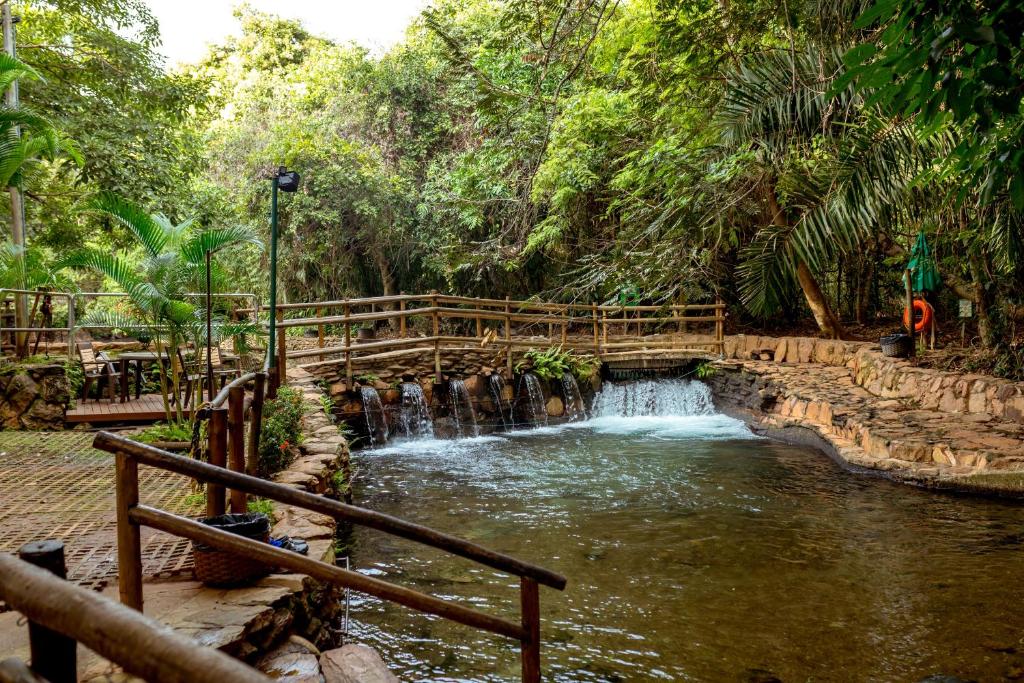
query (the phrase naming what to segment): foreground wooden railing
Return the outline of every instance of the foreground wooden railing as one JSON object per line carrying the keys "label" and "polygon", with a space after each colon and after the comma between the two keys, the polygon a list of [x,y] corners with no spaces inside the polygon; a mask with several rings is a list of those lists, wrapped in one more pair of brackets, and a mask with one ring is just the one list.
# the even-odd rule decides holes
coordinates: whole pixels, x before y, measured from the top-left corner
{"label": "foreground wooden railing", "polygon": [[[169,453],[107,432],[99,432],[93,446],[116,455],[116,507],[118,531],[119,590],[122,603],[142,611],[143,603],[140,528],[147,526],[306,575],[476,628],[520,641],[523,680],[532,683],[540,681],[540,629],[539,584],[563,591],[567,579],[552,571],[491,550],[475,543],[391,516],[350,505],[203,462]],[[521,618],[518,623],[390,583],[204,525],[199,522],[140,504],[138,466],[142,464],[187,476],[211,486],[225,487],[240,495],[251,494],[332,516],[340,521],[361,525],[461,556],[497,570],[520,577]]]}
{"label": "foreground wooden railing", "polygon": [[[397,352],[412,354],[433,351],[436,376],[441,375],[441,351],[444,345],[473,343],[503,348],[507,370],[512,371],[514,349],[559,346],[566,349],[585,350],[606,359],[615,359],[639,352],[651,353],[685,351],[721,353],[724,347],[725,303],[648,306],[633,306],[536,302],[450,296],[433,293],[427,295],[407,295],[311,302],[278,304],[277,374],[284,379],[287,360],[318,357],[318,362],[303,365],[309,367],[340,361],[324,361],[327,355],[342,355],[347,380],[351,386],[355,354],[375,351],[393,355]],[[699,324],[714,324],[711,340],[648,339],[643,333],[653,326],[684,334]],[[369,341],[352,340],[352,325],[389,321],[396,332],[392,338]],[[289,351],[286,330],[293,328],[317,328],[318,348]],[[325,345],[326,326],[342,326],[343,343],[330,346]],[[430,333],[419,336],[410,333],[410,319],[428,319]],[[460,320],[457,326],[471,330],[464,334],[441,334],[442,323]],[[314,311],[312,317],[284,318],[289,311]],[[236,309],[236,315],[257,313],[255,308]],[[623,333],[617,338],[608,336],[619,325]],[[498,329],[485,330],[485,322],[498,323]]]}
{"label": "foreground wooden railing", "polygon": [[[12,658],[0,663],[0,683],[73,683],[76,679],[76,648],[78,642],[130,673],[152,683],[259,683],[271,680],[261,673],[217,650],[202,646],[145,616],[89,590],[62,580],[64,553],[60,542],[32,543],[22,549],[22,556],[34,555],[33,563],[37,564],[41,554],[49,564],[45,569],[5,553],[0,553],[0,598],[29,620],[31,668]],[[58,551],[59,566],[51,565]]]}

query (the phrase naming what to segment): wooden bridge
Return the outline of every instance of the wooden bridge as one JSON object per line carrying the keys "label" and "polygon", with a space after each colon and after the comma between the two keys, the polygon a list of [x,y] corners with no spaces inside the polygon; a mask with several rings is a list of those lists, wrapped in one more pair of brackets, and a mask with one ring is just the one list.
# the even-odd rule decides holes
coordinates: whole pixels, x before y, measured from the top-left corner
{"label": "wooden bridge", "polygon": [[[434,374],[441,379],[443,354],[494,348],[496,358],[512,372],[515,352],[556,347],[592,354],[613,368],[656,368],[676,365],[697,358],[719,358],[723,349],[725,306],[719,299],[716,303],[630,306],[526,301],[449,296],[436,293],[425,295],[408,295],[278,304],[276,374],[284,379],[288,362],[318,374],[344,366],[346,382],[351,386],[355,361],[362,367],[374,362],[386,363],[403,358],[432,353]],[[295,349],[295,339],[288,340],[288,330],[317,330],[317,346]],[[353,326],[364,326],[372,330],[386,326],[382,339],[370,334],[353,339]],[[259,308],[242,308],[237,314],[259,314]],[[332,328],[341,334],[327,335]]]}

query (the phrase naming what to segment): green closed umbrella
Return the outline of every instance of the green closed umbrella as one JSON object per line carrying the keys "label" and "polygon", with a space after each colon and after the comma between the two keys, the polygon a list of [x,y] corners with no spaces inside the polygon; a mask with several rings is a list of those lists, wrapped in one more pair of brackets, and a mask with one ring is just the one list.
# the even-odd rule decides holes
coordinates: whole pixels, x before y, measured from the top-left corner
{"label": "green closed umbrella", "polygon": [[936,265],[926,241],[925,233],[921,231],[911,252],[911,257],[907,267],[911,271],[912,285],[913,290],[917,292],[930,292],[938,289],[940,282]]}

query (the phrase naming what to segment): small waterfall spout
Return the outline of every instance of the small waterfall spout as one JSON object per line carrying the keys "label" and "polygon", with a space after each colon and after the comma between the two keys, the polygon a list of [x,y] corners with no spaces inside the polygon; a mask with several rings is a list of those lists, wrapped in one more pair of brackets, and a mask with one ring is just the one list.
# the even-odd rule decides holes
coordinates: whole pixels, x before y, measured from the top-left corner
{"label": "small waterfall spout", "polygon": [[654,381],[640,381],[621,383],[606,383],[596,397],[594,405],[594,415],[603,417],[612,416],[632,417],[647,416],[671,416],[704,415],[712,414],[714,410],[710,389],[702,382],[683,379]]}
{"label": "small waterfall spout", "polygon": [[479,436],[479,430],[469,392],[463,380],[449,380],[449,395],[451,407],[451,416],[453,421],[456,437]]}
{"label": "small waterfall spout", "polygon": [[528,422],[535,425],[542,424],[546,426],[548,422],[548,416],[542,388],[538,377],[530,371],[522,375],[520,390],[517,394],[517,402],[522,396],[525,387],[526,401],[526,417]]}
{"label": "small waterfall spout", "polygon": [[504,378],[499,374],[495,373],[488,376],[488,389],[497,411],[500,418],[503,429],[507,431],[513,426],[514,422],[511,403],[505,399],[504,395],[505,383]]}
{"label": "small waterfall spout", "polygon": [[418,384],[413,382],[405,382],[400,385],[401,397],[401,404],[398,416],[398,427],[402,436],[408,438],[433,437],[433,424],[422,387]]}
{"label": "small waterfall spout", "polygon": [[578,421],[587,419],[586,412],[578,384],[574,376],[571,373],[567,372],[561,376],[561,384],[563,396],[565,404],[565,416],[572,422]]}
{"label": "small waterfall spout", "polygon": [[387,440],[389,435],[388,427],[382,402],[378,393],[373,387],[362,387],[360,393],[371,446],[383,445]]}

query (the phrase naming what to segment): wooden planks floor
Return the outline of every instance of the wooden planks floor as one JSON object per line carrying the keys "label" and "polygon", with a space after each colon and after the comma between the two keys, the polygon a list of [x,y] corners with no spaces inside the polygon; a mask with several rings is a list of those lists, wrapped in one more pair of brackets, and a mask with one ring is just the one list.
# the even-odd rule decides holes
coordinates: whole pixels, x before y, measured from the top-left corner
{"label": "wooden planks floor", "polygon": [[[86,400],[78,399],[75,407],[67,412],[65,420],[69,423],[80,423],[149,422],[153,422],[166,419],[161,394],[144,394],[137,399],[132,397],[127,401],[122,403],[119,399],[112,402],[108,399],[92,399]],[[191,415],[191,407],[184,410],[186,415]]]}

